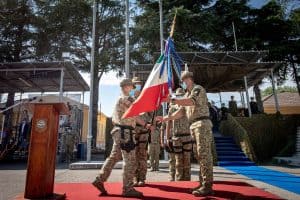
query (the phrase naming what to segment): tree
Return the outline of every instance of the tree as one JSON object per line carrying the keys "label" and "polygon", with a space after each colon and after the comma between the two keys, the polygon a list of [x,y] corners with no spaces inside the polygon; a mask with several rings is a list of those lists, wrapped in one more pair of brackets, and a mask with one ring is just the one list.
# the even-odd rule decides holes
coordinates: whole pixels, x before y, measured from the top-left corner
{"label": "tree", "polygon": [[[36,19],[33,13],[33,9],[27,0],[12,0],[10,1],[1,1],[0,4],[0,62],[18,62],[34,58],[35,50],[34,45],[36,36],[34,31]],[[12,126],[12,108],[5,113],[6,118],[5,122],[5,126],[10,129]],[[13,92],[9,92],[6,104],[6,108],[14,104],[14,98],[15,94]]]}
{"label": "tree", "polygon": [[[212,1],[208,0],[192,1],[176,0],[177,1],[163,0],[163,11],[164,19],[163,23],[164,29],[164,40],[169,36],[170,26],[175,13],[175,9],[177,9],[177,14],[175,31],[173,37],[176,42],[176,47],[178,51],[205,50],[205,44],[210,36],[208,28],[205,24],[210,24],[209,22],[212,17],[205,9]],[[159,6],[158,1],[150,0],[144,0],[142,1],[138,1],[139,11],[140,13],[134,19],[134,26],[132,30],[132,44],[133,42],[131,53],[132,62],[143,63],[153,61],[153,54],[160,51],[159,28]],[[201,26],[197,25],[201,24]]]}
{"label": "tree", "polygon": [[[282,87],[278,87],[276,90],[277,94],[278,93],[286,92],[297,93],[297,88],[295,87],[288,86],[284,86]],[[273,90],[272,87],[268,87],[262,91],[262,95],[263,97],[273,94]]]}
{"label": "tree", "polygon": [[[90,65],[91,40],[92,26],[92,1],[86,0],[70,1],[72,0],[63,0],[59,1],[40,1],[39,4],[41,15],[45,20],[40,29],[41,40],[38,44],[39,50],[39,56],[44,59],[50,60],[55,59],[62,59],[62,52],[70,52],[70,58],[81,71],[90,71]],[[124,7],[121,0],[119,1],[97,0],[95,43],[95,57],[94,78],[94,86],[93,109],[92,124],[93,146],[96,144],[98,107],[99,93],[99,82],[104,73],[113,70],[117,71],[122,75],[124,59],[124,33],[123,29],[124,19]]]}

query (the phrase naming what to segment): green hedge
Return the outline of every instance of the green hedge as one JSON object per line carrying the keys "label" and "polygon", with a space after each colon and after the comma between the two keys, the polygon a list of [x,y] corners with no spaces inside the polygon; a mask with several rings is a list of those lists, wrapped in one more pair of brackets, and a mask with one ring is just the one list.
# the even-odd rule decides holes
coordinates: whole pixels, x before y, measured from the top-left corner
{"label": "green hedge", "polygon": [[[279,154],[282,156],[290,156],[293,154],[295,147],[295,143],[291,144],[291,140],[295,141],[296,132],[297,126],[300,126],[300,115],[292,115],[288,116],[276,115],[268,115],[263,114],[259,115],[255,115],[250,118],[240,117],[235,117],[229,116],[227,121],[222,122],[221,127],[221,132],[226,135],[230,135],[234,136],[238,144],[240,144],[244,152],[249,156],[251,160],[256,159],[256,161],[263,162],[269,160],[274,156]],[[251,158],[251,152],[253,152],[254,157]],[[245,144],[246,148],[242,146]],[[247,147],[249,148],[247,153]]]}
{"label": "green hedge", "polygon": [[[263,114],[259,115],[255,115],[251,118],[236,118],[237,121],[244,127],[248,134],[256,156],[257,156],[258,161],[262,162],[269,160],[274,156],[278,155],[288,144],[291,137],[295,138],[297,128],[300,124],[300,115],[292,115],[288,116],[276,115],[268,115]],[[295,149],[294,144],[289,148]],[[292,151],[285,151],[288,152],[294,152]],[[284,156],[290,156],[289,154]]]}
{"label": "green hedge", "polygon": [[229,136],[233,136],[236,142],[241,148],[246,155],[247,155],[250,160],[255,161],[256,161],[256,157],[252,146],[251,141],[247,133],[247,132],[236,119],[236,118],[229,114],[226,121],[222,121],[220,125],[220,131],[225,135]]}

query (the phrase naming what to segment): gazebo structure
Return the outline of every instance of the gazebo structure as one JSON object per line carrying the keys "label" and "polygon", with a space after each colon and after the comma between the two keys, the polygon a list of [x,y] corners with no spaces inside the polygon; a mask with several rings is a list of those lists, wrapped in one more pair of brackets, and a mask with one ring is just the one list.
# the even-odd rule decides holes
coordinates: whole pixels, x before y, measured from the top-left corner
{"label": "gazebo structure", "polygon": [[34,92],[59,92],[60,97],[62,97],[64,91],[89,91],[89,87],[71,62],[12,62],[10,63],[0,63],[0,93],[17,92],[21,93]]}
{"label": "gazebo structure", "polygon": [[[0,93],[8,93],[12,92],[17,93],[21,93],[20,102],[5,109],[0,111],[2,113],[15,107],[25,102],[21,100],[23,93],[40,92],[42,93],[47,92],[59,92],[59,101],[62,102],[63,92],[69,91],[73,91],[82,92],[89,91],[89,87],[85,81],[71,62],[65,62],[20,62],[0,63]],[[5,118],[3,116],[2,127],[2,131],[3,133],[4,121]]]}
{"label": "gazebo structure", "polygon": [[[248,88],[259,82],[268,75],[271,75],[272,79],[272,83],[275,101],[277,110],[279,110],[274,81],[273,70],[283,64],[282,62],[263,62],[269,51],[228,51],[226,52],[178,52],[184,63],[188,65],[188,70],[194,73],[195,82],[204,86],[209,93],[226,92],[240,92],[245,91],[248,108],[249,108],[249,99]],[[144,81],[146,80],[154,64],[139,64],[131,67],[131,76],[139,76]],[[249,116],[251,116],[251,110],[249,109]],[[158,57],[158,53],[157,55],[154,57]]]}

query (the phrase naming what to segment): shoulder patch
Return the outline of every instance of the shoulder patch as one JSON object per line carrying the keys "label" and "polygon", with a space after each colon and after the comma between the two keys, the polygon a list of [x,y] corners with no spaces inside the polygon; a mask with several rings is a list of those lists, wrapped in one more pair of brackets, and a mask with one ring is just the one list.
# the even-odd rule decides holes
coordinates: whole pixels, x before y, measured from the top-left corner
{"label": "shoulder patch", "polygon": [[197,87],[193,89],[192,92],[193,95],[197,95],[198,97],[199,93],[200,95],[201,89],[200,87]]}

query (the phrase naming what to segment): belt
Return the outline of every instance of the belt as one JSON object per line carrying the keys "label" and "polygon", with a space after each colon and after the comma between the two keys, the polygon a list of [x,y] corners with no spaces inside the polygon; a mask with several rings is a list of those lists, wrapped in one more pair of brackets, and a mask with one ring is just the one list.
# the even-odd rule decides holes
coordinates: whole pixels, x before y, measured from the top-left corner
{"label": "belt", "polygon": [[190,133],[186,133],[184,134],[174,134],[174,137],[180,137],[191,136],[191,134]]}
{"label": "belt", "polygon": [[203,120],[208,120],[209,119],[210,121],[210,117],[208,116],[200,116],[202,117],[198,117],[192,120],[193,121],[189,124],[193,124],[195,122]]}
{"label": "belt", "polygon": [[114,125],[121,128],[122,129],[126,129],[133,130],[135,129],[131,126],[125,125],[116,124]]}

